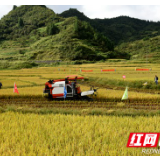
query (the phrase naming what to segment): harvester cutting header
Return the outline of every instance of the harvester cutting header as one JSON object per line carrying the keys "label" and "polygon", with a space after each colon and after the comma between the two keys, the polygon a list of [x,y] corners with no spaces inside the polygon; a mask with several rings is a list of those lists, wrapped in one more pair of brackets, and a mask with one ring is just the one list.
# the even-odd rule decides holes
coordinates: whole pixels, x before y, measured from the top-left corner
{"label": "harvester cutting header", "polygon": [[94,94],[96,91],[96,89],[92,89],[88,91],[81,92],[80,86],[78,86],[77,80],[81,80],[85,78],[83,77],[77,77],[77,76],[73,78],[66,77],[68,78],[63,79],[53,80],[49,80],[49,81],[45,83],[45,86],[44,93],[47,93],[49,97],[49,98],[54,99],[70,99],[74,100],[78,99],[81,100],[87,99],[85,100],[91,100],[91,98],[87,96],[90,95],[94,95]]}

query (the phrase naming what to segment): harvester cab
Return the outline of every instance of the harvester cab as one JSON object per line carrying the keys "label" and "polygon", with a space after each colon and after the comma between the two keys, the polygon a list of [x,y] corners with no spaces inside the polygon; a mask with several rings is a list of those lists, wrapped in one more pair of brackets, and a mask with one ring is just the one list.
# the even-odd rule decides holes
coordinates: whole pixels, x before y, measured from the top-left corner
{"label": "harvester cab", "polygon": [[82,92],[81,91],[80,86],[78,84],[77,80],[84,79],[83,77],[77,77],[77,76],[73,78],[68,77],[64,79],[53,80],[49,80],[49,81],[45,83],[45,88],[43,92],[43,93],[47,93],[49,98],[54,99],[70,99],[77,100],[75,99],[88,100],[93,100],[89,97],[87,96],[91,95],[95,95],[94,94],[96,91],[96,89],[92,89],[88,91]]}

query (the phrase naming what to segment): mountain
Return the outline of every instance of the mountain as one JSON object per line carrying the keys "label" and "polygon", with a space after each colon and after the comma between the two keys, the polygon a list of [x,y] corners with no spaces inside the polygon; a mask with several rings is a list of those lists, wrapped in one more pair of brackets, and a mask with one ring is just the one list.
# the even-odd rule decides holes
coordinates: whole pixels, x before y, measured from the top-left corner
{"label": "mountain", "polygon": [[132,55],[131,59],[134,60],[140,60],[140,61],[145,63],[150,62],[159,63],[160,61],[160,36],[156,36],[151,38],[148,37],[143,39],[130,42],[125,42],[121,44],[116,47],[116,50],[119,50],[120,52],[125,50],[128,54]]}
{"label": "mountain", "polygon": [[37,28],[45,26],[45,25],[51,21],[53,21],[56,15],[55,15],[54,11],[53,11],[49,9],[45,6],[29,5],[25,5],[23,6],[17,7],[13,7],[12,11],[11,11],[0,20],[0,38],[1,40],[10,39],[15,39],[22,36],[22,35],[26,35],[30,34],[30,32]]}
{"label": "mountain", "polygon": [[126,42],[138,40],[148,37],[153,37],[159,35],[160,35],[160,23],[158,22],[151,22],[134,18],[132,18],[126,16],[122,16],[110,19],[108,19],[100,20],[102,19],[97,19],[93,20],[96,21],[101,26],[102,33],[103,33],[113,40],[116,44],[119,44],[123,42]]}
{"label": "mountain", "polygon": [[159,35],[160,35],[160,22],[154,22],[133,18],[126,16],[120,16],[115,18],[107,19],[90,19],[87,17],[81,12],[75,9],[70,9],[60,14],[59,15],[66,18],[68,17],[77,16],[77,18],[88,22],[98,31],[106,36],[111,40],[117,45],[122,43],[131,41],[138,40],[148,37],[153,37]]}
{"label": "mountain", "polygon": [[84,15],[84,13],[77,10],[78,9],[70,8],[69,10],[65,11],[58,15],[65,18],[72,17],[76,16],[79,20],[84,21],[90,22],[91,21],[89,17],[88,19],[88,17]]}
{"label": "mountain", "polygon": [[24,6],[16,7],[14,6],[12,11],[11,11],[5,16],[0,20],[0,59],[13,61],[18,60],[81,60],[86,60],[90,61],[103,60],[109,58],[130,58],[125,52],[120,53],[114,50],[114,46],[112,41],[102,34],[96,31],[88,22],[82,21],[74,17],[63,18],[56,14],[45,6],[33,6]]}
{"label": "mountain", "polygon": [[[44,60],[67,60],[72,61],[79,60],[96,61],[116,58],[119,59],[140,59],[141,57],[145,58],[147,56],[156,60],[160,53],[159,47],[160,26],[160,22],[152,22],[124,16],[108,19],[90,19],[81,12],[76,9],[70,9],[60,14],[55,14],[55,12],[45,6],[39,5],[31,5],[27,6],[22,6],[18,7],[14,6],[12,10],[0,20],[0,60],[18,61],[23,60],[27,61]],[[5,66],[8,63],[4,62]]]}

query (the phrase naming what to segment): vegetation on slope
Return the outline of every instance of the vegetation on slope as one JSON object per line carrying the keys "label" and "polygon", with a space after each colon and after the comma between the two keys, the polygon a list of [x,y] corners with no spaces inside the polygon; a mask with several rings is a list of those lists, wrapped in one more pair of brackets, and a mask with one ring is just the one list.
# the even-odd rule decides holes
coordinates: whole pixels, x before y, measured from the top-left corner
{"label": "vegetation on slope", "polygon": [[[151,22],[123,16],[110,19],[90,19],[76,9],[71,9],[59,15],[56,14],[45,6],[36,6],[21,6],[19,7],[13,6],[13,10],[10,12],[0,20],[0,60],[17,60],[17,61],[21,60],[25,61],[32,60],[69,60],[73,61],[78,60],[82,60],[93,61],[110,59],[114,58],[123,59],[134,59],[145,58],[147,51],[148,58],[153,57],[157,58],[159,55],[158,41],[154,40],[160,34],[159,26],[159,22]],[[115,47],[114,49],[114,44],[120,44]]]}
{"label": "vegetation on slope", "polygon": [[5,16],[0,20],[0,40],[16,40],[16,38],[22,37],[22,36],[30,34],[32,31],[40,27],[44,26],[51,21],[53,21],[55,17],[55,13],[51,10],[45,7],[46,6],[23,5],[25,6],[16,7],[16,9],[14,6],[12,11],[11,11]]}
{"label": "vegetation on slope", "polygon": [[14,6],[12,11],[7,15],[0,20],[0,32],[4,31],[0,38],[1,47],[0,48],[0,59],[3,60],[85,60],[89,61],[104,60],[108,58],[115,58],[119,57],[129,59],[129,55],[123,52],[122,53],[114,51],[114,47],[113,43],[106,37],[102,34],[98,32],[88,23],[80,20],[75,17],[65,18],[58,17],[54,12],[44,6],[24,6],[16,7]]}
{"label": "vegetation on slope", "polygon": [[101,33],[106,36],[113,41],[116,45],[122,43],[122,42],[126,42],[143,39],[143,38],[148,37],[153,37],[159,35],[160,35],[160,22],[155,22],[137,19],[126,16],[120,16],[115,18],[107,19],[108,18],[102,19],[97,19],[99,18],[94,19],[90,19],[76,9],[70,9],[66,11],[65,11],[60,14],[60,16],[67,18],[68,17],[76,16],[80,19],[88,22],[96,29]]}
{"label": "vegetation on slope", "polygon": [[122,43],[122,44],[116,47],[116,49],[120,51],[124,51],[125,50],[128,54],[132,55],[132,59],[134,60],[141,59],[147,62],[147,63],[150,62],[157,62],[159,61],[160,51],[160,36],[156,36],[152,38],[147,37],[149,38],[144,38],[144,39],[131,42]]}

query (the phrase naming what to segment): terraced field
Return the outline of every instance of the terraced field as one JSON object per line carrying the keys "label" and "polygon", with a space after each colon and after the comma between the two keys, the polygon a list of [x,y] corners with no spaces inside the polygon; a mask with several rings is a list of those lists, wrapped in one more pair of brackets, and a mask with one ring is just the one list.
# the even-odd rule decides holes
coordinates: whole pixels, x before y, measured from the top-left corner
{"label": "terraced field", "polygon": [[[160,75],[159,66],[151,64],[150,66],[135,64],[110,64],[101,63],[99,64],[93,64],[81,65],[37,68],[16,70],[0,70],[0,80],[3,85],[0,91],[0,155],[91,155],[147,155],[143,153],[141,148],[126,148],[128,137],[131,132],[159,132],[160,112],[160,98],[159,83],[156,87],[154,83],[154,75]],[[97,96],[92,97],[95,101],[70,101],[66,100],[62,101],[50,100],[43,94],[44,83],[50,79],[55,79],[64,78],[69,75],[75,75],[84,76],[86,80],[78,82],[82,91],[89,90],[91,86],[98,87]],[[128,96],[128,100],[122,101],[121,99],[126,86],[129,86]],[[144,68],[152,68],[152,71],[135,71],[135,67]],[[113,67],[117,70],[113,72],[101,72],[101,69],[112,69]],[[13,86],[15,82],[17,86],[19,94],[13,93]],[[93,72],[80,72],[81,69],[88,70],[93,70]],[[142,84],[147,81],[147,87]],[[126,79],[121,78],[126,74]]]}

